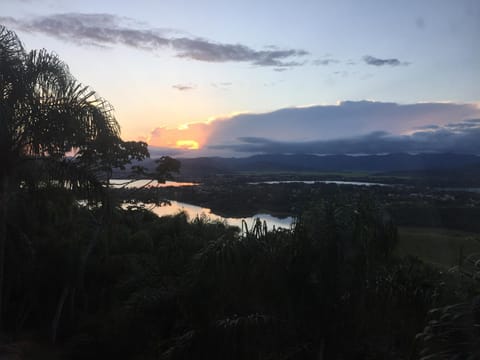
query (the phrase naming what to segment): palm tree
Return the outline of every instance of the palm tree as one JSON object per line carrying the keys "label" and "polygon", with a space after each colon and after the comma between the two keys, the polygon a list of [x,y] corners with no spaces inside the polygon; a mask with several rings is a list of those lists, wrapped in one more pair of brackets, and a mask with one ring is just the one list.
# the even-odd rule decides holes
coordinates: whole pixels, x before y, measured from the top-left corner
{"label": "palm tree", "polygon": [[[0,25],[0,202],[0,327],[2,323],[2,310],[5,252],[7,237],[7,222],[8,204],[18,191],[30,183],[40,185],[48,183],[73,189],[97,187],[102,188],[97,173],[129,162],[132,158],[141,159],[149,155],[145,143],[134,143],[123,142],[120,137],[120,128],[113,115],[112,107],[88,87],[79,84],[70,73],[66,64],[56,55],[43,50],[26,51],[16,34]],[[66,157],[68,153],[74,151],[76,155],[74,158]],[[32,163],[36,172],[32,176]]]}

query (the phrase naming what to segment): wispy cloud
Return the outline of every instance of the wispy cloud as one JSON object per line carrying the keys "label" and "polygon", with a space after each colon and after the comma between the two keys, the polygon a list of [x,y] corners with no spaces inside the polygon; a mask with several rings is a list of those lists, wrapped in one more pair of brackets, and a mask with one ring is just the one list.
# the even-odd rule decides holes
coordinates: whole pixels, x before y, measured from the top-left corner
{"label": "wispy cloud", "polygon": [[[321,66],[329,66],[344,63],[344,61],[336,58],[331,54],[326,54],[316,60],[310,61],[306,60],[311,53],[303,49],[288,48],[284,49],[269,45],[257,50],[242,43],[222,43],[196,36],[186,34],[174,29],[166,29],[152,28],[141,22],[129,18],[106,13],[63,13],[25,18],[19,18],[0,16],[0,23],[21,31],[43,34],[66,42],[70,42],[83,46],[91,46],[107,48],[120,45],[144,51],[172,51],[175,57],[203,62],[218,63],[234,62],[245,63],[260,67],[271,67],[274,71],[281,72],[297,67],[308,65]],[[362,59],[364,63],[374,66],[394,66],[409,65],[410,63],[394,58],[381,59],[370,55],[365,55]],[[358,63],[352,60],[347,60],[346,65],[357,65]]]}
{"label": "wispy cloud", "polygon": [[312,62],[314,64],[312,65],[322,66],[326,66],[340,63],[340,60],[331,58],[320,58],[322,59],[317,59]]}
{"label": "wispy cloud", "polygon": [[213,82],[215,83],[211,83],[211,86],[217,89],[226,90],[231,88],[233,84],[232,82]]}
{"label": "wispy cloud", "polygon": [[212,83],[211,85],[215,87],[227,86],[231,86],[232,84],[232,82],[222,82],[218,83]]}
{"label": "wispy cloud", "polygon": [[196,85],[188,84],[176,84],[171,87],[173,88],[180,91],[185,91],[194,90],[196,87]]}
{"label": "wispy cloud", "polygon": [[217,63],[228,62],[245,62],[254,65],[281,68],[296,67],[304,64],[294,59],[309,55],[307,51],[300,49],[288,49],[266,48],[262,50],[257,50],[242,44],[221,43],[198,37],[179,37],[171,36],[168,32],[156,29],[142,27],[139,23],[126,18],[110,14],[65,13],[29,18],[0,17],[0,22],[16,29],[34,33],[40,33],[66,41],[74,42],[81,45],[92,45],[106,47],[121,45],[143,50],[154,51],[169,49],[173,50],[177,57],[200,61]]}
{"label": "wispy cloud", "polygon": [[369,55],[364,55],[363,60],[366,64],[374,66],[386,66],[384,65],[391,66],[402,66],[400,65],[406,66],[411,64],[408,62],[398,60],[400,59],[395,58],[391,58],[383,59],[379,58]]}

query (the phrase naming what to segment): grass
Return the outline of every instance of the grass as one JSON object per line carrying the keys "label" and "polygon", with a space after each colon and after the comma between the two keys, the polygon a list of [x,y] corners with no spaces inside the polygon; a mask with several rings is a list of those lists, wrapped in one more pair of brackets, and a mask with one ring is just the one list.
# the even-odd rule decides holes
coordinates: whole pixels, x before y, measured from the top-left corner
{"label": "grass", "polygon": [[446,268],[458,265],[461,258],[472,253],[480,252],[480,234],[442,228],[399,227],[399,242],[397,246],[396,253],[401,256],[410,255],[416,256],[426,262]]}

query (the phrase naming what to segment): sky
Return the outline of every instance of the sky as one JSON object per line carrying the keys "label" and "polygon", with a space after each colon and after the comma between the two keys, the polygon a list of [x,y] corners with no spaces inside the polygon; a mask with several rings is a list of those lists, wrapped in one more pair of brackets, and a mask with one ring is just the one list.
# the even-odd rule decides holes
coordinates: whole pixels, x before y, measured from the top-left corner
{"label": "sky", "polygon": [[239,156],[270,152],[347,153],[429,152],[453,151],[480,154],[480,147],[475,140],[480,133],[480,20],[480,0],[409,0],[401,1],[375,0],[254,0],[232,1],[210,0],[183,1],[143,0],[134,1],[0,0],[0,23],[17,32],[27,49],[45,48],[56,53],[68,64],[73,75],[81,82],[90,86],[113,105],[124,139],[148,141],[153,154]]}

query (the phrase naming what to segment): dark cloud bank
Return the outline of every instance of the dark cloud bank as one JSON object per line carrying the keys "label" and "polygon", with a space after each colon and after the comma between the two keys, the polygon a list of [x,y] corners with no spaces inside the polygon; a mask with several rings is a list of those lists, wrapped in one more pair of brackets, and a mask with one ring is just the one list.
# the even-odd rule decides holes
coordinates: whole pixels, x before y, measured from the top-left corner
{"label": "dark cloud bank", "polygon": [[473,119],[478,127],[471,127],[472,123],[465,122],[457,125],[463,129],[459,131],[449,127],[433,131],[419,131],[409,135],[397,136],[384,132],[375,132],[361,136],[322,141],[294,142],[287,142],[275,141],[263,138],[249,137],[243,137],[238,139],[241,143],[230,145],[223,145],[211,146],[216,149],[226,149],[242,153],[296,153],[319,154],[374,154],[397,153],[459,153],[480,155],[480,119]]}
{"label": "dark cloud bank", "polygon": [[[227,120],[211,124],[212,129],[209,142],[211,149],[227,151],[235,153],[292,153],[327,154],[374,154],[408,152],[414,153],[425,152],[448,152],[474,154],[480,154],[480,110],[476,104],[434,103],[407,104],[385,103],[364,101],[357,102],[343,102],[338,105],[316,106],[305,108],[290,108],[264,114],[247,114],[239,115]],[[231,134],[238,135],[234,139]]]}
{"label": "dark cloud bank", "polygon": [[202,148],[195,154],[226,156],[243,156],[262,153],[356,154],[376,154],[406,152],[446,152],[480,154],[480,106],[474,103],[425,103],[403,104],[367,101],[345,101],[335,105],[319,105],[304,107],[287,108],[265,113],[245,113],[227,117],[221,117],[207,123],[203,122],[191,123],[181,129],[155,128],[148,137],[152,144],[163,145],[166,139],[189,139],[198,141]]}
{"label": "dark cloud bank", "polygon": [[29,19],[17,19],[9,17],[0,17],[0,22],[20,30],[35,33],[40,33],[66,41],[74,42],[83,45],[91,45],[103,47],[107,47],[119,44],[139,49],[151,51],[166,49],[173,49],[177,57],[208,62],[244,62],[259,66],[270,66],[278,68],[289,68],[304,64],[296,59],[307,55],[307,51],[299,49],[282,49],[270,48],[263,50],[256,50],[242,44],[219,43],[197,37],[176,37],[168,36],[168,31],[142,28],[128,19],[109,14],[95,14],[67,13],[36,17]]}

